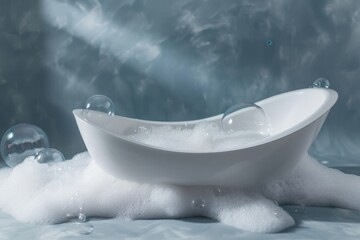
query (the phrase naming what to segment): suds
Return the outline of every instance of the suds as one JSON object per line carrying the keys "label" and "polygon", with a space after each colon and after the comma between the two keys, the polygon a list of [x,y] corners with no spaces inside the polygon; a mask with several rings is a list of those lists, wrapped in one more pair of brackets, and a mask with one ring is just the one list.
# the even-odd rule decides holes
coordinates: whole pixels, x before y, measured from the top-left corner
{"label": "suds", "polygon": [[261,189],[255,189],[250,191],[234,188],[194,187],[186,187],[163,185],[138,184],[125,181],[112,177],[96,166],[87,153],[83,153],[76,156],[71,160],[50,165],[38,163],[29,158],[13,169],[5,168],[0,169],[0,206],[1,210],[10,214],[19,220],[24,222],[44,224],[58,223],[68,221],[70,217],[77,218],[79,214],[84,214],[88,219],[92,217],[117,217],[128,219],[171,218],[198,216],[204,216],[212,218],[229,225],[253,232],[278,232],[295,224],[291,216],[275,203],[287,203],[326,206],[335,206],[356,209],[360,209],[360,195],[358,191],[360,184],[360,177],[352,175],[343,174],[342,172],[324,167],[309,157],[304,158],[295,169],[285,177],[269,183]]}

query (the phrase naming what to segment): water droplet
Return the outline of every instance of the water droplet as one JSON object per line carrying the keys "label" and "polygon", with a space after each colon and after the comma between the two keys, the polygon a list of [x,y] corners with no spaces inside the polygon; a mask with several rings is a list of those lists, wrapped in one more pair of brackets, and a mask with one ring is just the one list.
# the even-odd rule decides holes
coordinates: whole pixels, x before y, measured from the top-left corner
{"label": "water droplet", "polygon": [[86,222],[86,215],[82,213],[79,213],[78,218],[79,221],[82,222]]}
{"label": "water droplet", "polygon": [[311,87],[316,88],[324,88],[328,89],[330,87],[330,83],[329,80],[328,80],[324,78],[320,78],[316,79],[313,83]]}
{"label": "water droplet", "polygon": [[22,123],[14,126],[7,130],[3,136],[1,143],[1,154],[6,164],[10,167],[14,167],[23,161],[26,157],[34,155],[41,150],[49,147],[49,143],[48,138],[46,134],[43,130],[36,126],[31,124]]}
{"label": "water droplet", "polygon": [[276,211],[273,212],[273,213],[275,217],[279,218],[279,213]]}
{"label": "water droplet", "polygon": [[[59,151],[55,149],[51,148],[47,148],[38,152],[35,156],[35,158],[38,162],[39,163],[45,163],[49,164],[53,163],[60,162],[64,161],[65,159],[62,153]],[[62,170],[60,167],[60,171]]]}
{"label": "water droplet", "polygon": [[221,196],[223,193],[221,188],[217,187],[213,189],[213,192],[215,196]]}
{"label": "water droplet", "polygon": [[320,162],[324,165],[328,165],[326,164],[330,163],[326,160],[324,160]]}
{"label": "water droplet", "polygon": [[303,205],[302,203],[298,205],[294,208],[294,212],[297,213],[303,213],[304,212],[306,207],[304,203]]}
{"label": "water droplet", "polygon": [[192,201],[192,206],[196,207],[197,208],[205,208],[206,206],[205,200],[201,199],[196,199]]}
{"label": "water droplet", "polygon": [[266,44],[270,46],[271,44],[272,46],[272,42],[273,43],[271,39],[270,39],[266,41]]}
{"label": "water droplet", "polygon": [[98,111],[106,113],[110,116],[114,115],[114,105],[111,99],[103,95],[94,95],[87,100],[85,107],[87,110],[91,110]]}
{"label": "water droplet", "polygon": [[223,115],[221,122],[221,126],[223,131],[228,134],[232,134],[235,136],[242,136],[247,138],[250,140],[258,140],[270,136],[270,125],[267,117],[265,113],[261,107],[252,103],[248,103],[242,102],[235,105],[228,109]]}

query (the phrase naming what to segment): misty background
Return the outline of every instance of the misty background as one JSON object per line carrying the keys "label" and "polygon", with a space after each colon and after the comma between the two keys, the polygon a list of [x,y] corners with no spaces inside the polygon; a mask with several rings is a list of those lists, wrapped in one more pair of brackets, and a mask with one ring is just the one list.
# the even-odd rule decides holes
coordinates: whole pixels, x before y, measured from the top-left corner
{"label": "misty background", "polygon": [[194,0],[173,1],[165,0],[109,0],[105,1],[87,0],[0,0],[0,134],[15,124],[25,122],[37,125],[48,134],[50,146],[63,152],[66,158],[85,150],[72,113],[73,109],[84,107],[87,98],[95,94],[104,94],[114,101],[116,114],[134,118],[168,121],[198,119],[218,114],[240,101],[254,102],[279,93],[309,87],[314,80],[321,77],[328,79],[332,88],[339,93],[339,100],[331,111],[319,136],[310,150],[311,154],[334,165],[360,165],[360,1],[332,0],[275,0],[271,1],[253,0],[242,1]]}

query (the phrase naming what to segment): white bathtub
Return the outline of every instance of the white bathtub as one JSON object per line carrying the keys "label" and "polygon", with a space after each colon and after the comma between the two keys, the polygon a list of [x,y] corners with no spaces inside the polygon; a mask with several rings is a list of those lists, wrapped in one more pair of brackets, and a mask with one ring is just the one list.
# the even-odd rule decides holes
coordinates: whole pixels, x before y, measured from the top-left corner
{"label": "white bathtub", "polygon": [[104,113],[92,111],[74,110],[75,118],[86,146],[93,160],[102,168],[109,173],[121,179],[143,183],[194,185],[234,186],[251,187],[262,183],[291,169],[305,154],[317,135],[331,108],[335,103],[338,96],[335,91],[328,89],[317,89],[309,88],[283,93],[255,103],[265,110],[271,124],[271,136],[255,143],[251,143],[240,148],[220,151],[182,151],[157,147],[130,141],[124,137],[124,133],[130,128],[141,126],[150,126],[173,125],[183,126],[186,122],[190,126],[204,120],[220,124],[221,115],[199,120],[183,122],[167,122],[147,121],[116,116],[109,116]]}

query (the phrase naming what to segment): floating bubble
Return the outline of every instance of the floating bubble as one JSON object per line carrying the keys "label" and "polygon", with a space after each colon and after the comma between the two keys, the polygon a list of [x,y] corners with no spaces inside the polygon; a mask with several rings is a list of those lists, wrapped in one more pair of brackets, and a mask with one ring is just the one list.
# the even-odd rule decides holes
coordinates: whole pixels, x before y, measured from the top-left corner
{"label": "floating bubble", "polygon": [[298,205],[294,208],[294,212],[297,213],[303,213],[304,212],[306,207],[304,203],[303,205],[302,203]]}
{"label": "floating bubble", "polygon": [[312,85],[313,88],[324,88],[328,89],[330,87],[330,83],[329,80],[328,80],[324,78],[319,78],[315,80]]}
{"label": "floating bubble", "polygon": [[45,148],[49,148],[49,143],[48,138],[45,132],[35,125],[23,123],[12,127],[6,131],[2,138],[1,145],[1,154],[6,164],[10,167],[14,167],[22,162],[26,157],[36,155],[40,151]]}
{"label": "floating bubble", "polygon": [[248,103],[242,102],[233,106],[226,111],[225,112],[221,120],[221,125],[223,132],[229,134],[240,135],[250,140],[261,139],[270,136],[270,125],[267,117],[265,113],[261,107],[252,103]]}
{"label": "floating bubble", "polygon": [[205,200],[201,199],[196,199],[192,201],[192,206],[196,207],[197,208],[204,208],[206,207],[206,203]]}
{"label": "floating bubble", "polygon": [[92,233],[94,229],[94,226],[92,224],[88,223],[77,223],[76,229],[73,230],[76,230],[79,234],[84,235],[88,235]]}
{"label": "floating bubble", "polygon": [[62,153],[59,151],[55,149],[51,148],[47,148],[40,151],[35,155],[35,159],[40,163],[45,163],[49,164],[57,162],[61,162],[65,160],[65,159]]}
{"label": "floating bubble", "polygon": [[271,41],[270,39],[266,41],[267,45],[272,45],[272,39]]}
{"label": "floating bubble", "polygon": [[81,213],[79,213],[78,218],[79,221],[82,222],[86,222],[87,217],[86,216],[85,214]]}
{"label": "floating bubble", "polygon": [[95,96],[91,96],[87,101],[85,107],[86,109],[91,110],[98,111],[106,113],[110,116],[114,115],[114,105],[111,99],[103,95],[93,95]]}
{"label": "floating bubble", "polygon": [[222,189],[218,187],[215,187],[213,190],[213,194],[216,196],[221,196],[223,193]]}

